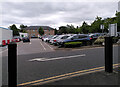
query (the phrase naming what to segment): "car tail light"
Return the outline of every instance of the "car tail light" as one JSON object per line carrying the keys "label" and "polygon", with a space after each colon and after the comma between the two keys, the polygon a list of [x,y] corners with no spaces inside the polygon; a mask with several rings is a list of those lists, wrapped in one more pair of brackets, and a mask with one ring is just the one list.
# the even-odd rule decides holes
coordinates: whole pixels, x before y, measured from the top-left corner
{"label": "car tail light", "polygon": [[91,39],[93,38],[88,38]]}
{"label": "car tail light", "polygon": [[56,40],[53,41],[56,42]]}

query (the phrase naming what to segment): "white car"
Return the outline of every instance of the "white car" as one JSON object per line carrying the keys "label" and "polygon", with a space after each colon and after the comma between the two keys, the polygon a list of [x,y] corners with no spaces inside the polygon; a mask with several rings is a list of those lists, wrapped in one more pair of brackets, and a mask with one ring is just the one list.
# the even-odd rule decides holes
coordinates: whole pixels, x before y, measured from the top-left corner
{"label": "white car", "polygon": [[62,40],[66,39],[72,35],[66,35],[68,34],[64,35],[60,35],[54,39],[53,40],[52,44],[57,45],[58,45],[58,42]]}
{"label": "white car", "polygon": [[60,35],[56,35],[52,37],[49,42],[51,44],[53,44],[53,40],[59,36]]}

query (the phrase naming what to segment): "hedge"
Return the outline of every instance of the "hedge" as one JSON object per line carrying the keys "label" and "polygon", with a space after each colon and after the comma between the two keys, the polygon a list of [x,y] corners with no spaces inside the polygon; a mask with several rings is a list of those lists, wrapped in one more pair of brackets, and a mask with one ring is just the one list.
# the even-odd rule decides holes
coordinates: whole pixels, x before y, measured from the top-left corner
{"label": "hedge", "polygon": [[65,45],[75,45],[82,44],[82,42],[69,42],[65,43]]}

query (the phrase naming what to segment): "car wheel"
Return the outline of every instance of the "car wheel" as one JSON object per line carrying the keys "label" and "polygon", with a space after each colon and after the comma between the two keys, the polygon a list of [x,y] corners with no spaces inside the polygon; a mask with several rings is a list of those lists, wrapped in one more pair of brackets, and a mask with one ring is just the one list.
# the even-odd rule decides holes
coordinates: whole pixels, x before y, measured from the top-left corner
{"label": "car wheel", "polygon": [[92,42],[91,41],[87,41],[87,45],[92,45]]}

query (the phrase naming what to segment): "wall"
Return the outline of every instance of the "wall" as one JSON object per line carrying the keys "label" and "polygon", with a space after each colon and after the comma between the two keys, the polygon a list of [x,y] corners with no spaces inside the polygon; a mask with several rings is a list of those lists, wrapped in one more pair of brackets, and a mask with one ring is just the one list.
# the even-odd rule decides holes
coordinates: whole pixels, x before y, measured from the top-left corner
{"label": "wall", "polygon": [[[38,30],[32,31],[34,30],[27,30],[29,36],[33,36],[34,33],[36,38],[37,36],[38,38],[39,32],[38,34]],[[47,30],[44,30],[44,35],[54,35],[55,31],[53,30],[49,30],[51,31]]]}

